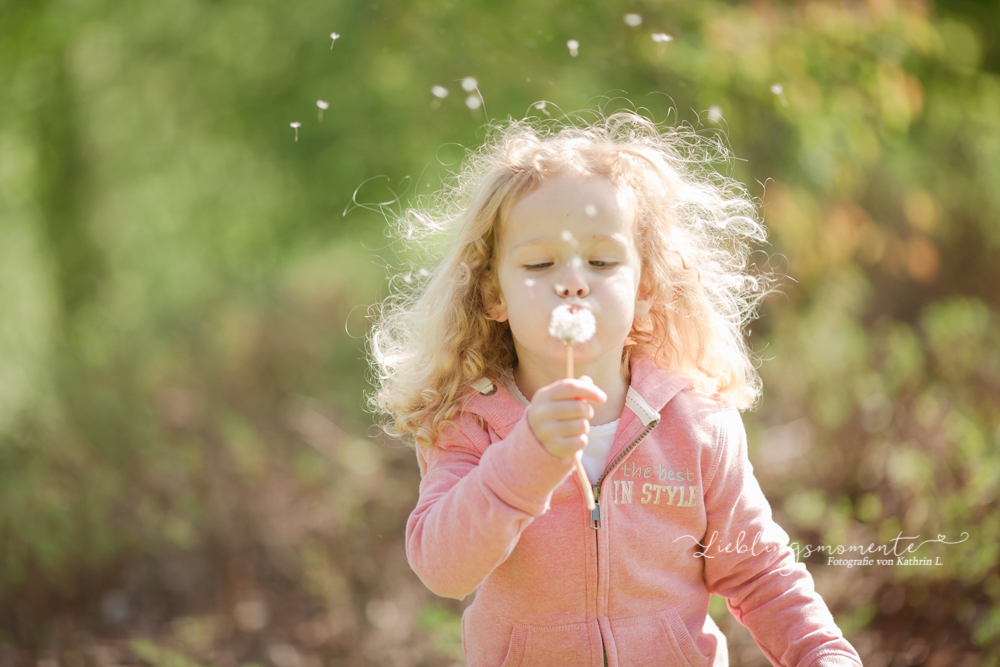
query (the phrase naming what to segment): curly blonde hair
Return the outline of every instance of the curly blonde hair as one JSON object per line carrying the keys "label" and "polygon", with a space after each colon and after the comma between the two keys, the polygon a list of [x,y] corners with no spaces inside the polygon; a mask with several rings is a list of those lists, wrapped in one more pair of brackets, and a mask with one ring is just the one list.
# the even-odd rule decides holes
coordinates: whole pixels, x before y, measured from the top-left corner
{"label": "curly blonde hair", "polygon": [[761,382],[743,332],[769,288],[769,275],[748,272],[750,241],[766,242],[766,230],[757,218],[757,206],[741,184],[716,172],[711,165],[729,159],[721,141],[707,139],[688,127],[663,128],[637,113],[619,112],[585,125],[555,121],[513,121],[494,129],[482,148],[470,153],[461,171],[440,192],[406,211],[396,222],[398,237],[417,244],[444,239],[443,250],[431,269],[409,274],[402,288],[383,301],[368,339],[376,390],[369,397],[372,409],[387,417],[382,427],[393,436],[409,436],[426,447],[452,430],[470,384],[482,377],[498,378],[517,361],[509,325],[486,318],[486,310],[500,294],[492,267],[501,227],[513,205],[548,179],[567,171],[605,178],[630,195],[636,212],[636,242],[643,264],[643,284],[655,301],[650,313],[635,322],[622,355],[626,369],[630,354],[650,357],[660,365],[687,374],[701,392],[721,395],[742,410],[752,406],[760,396]]}

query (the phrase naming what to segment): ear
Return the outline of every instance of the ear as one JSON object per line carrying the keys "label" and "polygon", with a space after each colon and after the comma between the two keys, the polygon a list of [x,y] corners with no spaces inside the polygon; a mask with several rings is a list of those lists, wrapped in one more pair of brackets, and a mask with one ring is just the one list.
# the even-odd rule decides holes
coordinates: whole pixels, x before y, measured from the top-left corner
{"label": "ear", "polygon": [[634,318],[641,318],[648,315],[655,302],[655,299],[652,294],[652,290],[648,279],[648,275],[644,274],[638,287],[635,303],[634,314]]}
{"label": "ear", "polygon": [[490,308],[486,312],[492,319],[498,322],[504,322],[508,320],[508,314],[506,306],[502,296],[501,295],[499,300]]}
{"label": "ear", "polygon": [[483,275],[481,288],[486,315],[490,318],[498,322],[504,322],[508,320],[508,313],[506,304],[496,276],[492,271],[488,270]]}

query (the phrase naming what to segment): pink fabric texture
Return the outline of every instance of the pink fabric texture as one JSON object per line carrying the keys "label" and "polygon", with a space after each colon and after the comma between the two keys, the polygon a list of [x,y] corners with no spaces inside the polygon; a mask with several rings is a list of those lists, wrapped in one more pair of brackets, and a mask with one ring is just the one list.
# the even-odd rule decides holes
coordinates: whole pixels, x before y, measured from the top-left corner
{"label": "pink fabric texture", "polygon": [[419,500],[407,523],[407,555],[412,568],[433,593],[459,599],[477,593],[462,619],[464,649],[470,666],[575,665],[608,666],[658,665],[727,666],[725,640],[707,616],[711,593],[725,597],[734,616],[747,627],[772,665],[807,667],[854,667],[862,665],[857,653],[843,637],[804,566],[796,562],[785,532],[772,520],[770,508],[753,475],[740,413],[724,400],[695,391],[687,377],[642,359],[633,360],[631,389],[599,489],[600,528],[594,529],[572,461],[553,458],[531,433],[524,407],[501,386],[490,396],[472,392],[455,433],[430,448],[417,448],[422,477]]}

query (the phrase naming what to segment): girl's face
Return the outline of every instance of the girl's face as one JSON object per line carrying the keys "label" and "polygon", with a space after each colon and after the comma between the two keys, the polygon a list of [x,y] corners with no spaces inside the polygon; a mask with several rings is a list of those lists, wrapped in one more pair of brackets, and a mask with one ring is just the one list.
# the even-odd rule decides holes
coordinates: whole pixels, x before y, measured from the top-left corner
{"label": "girl's face", "polygon": [[647,314],[653,302],[640,293],[641,261],[634,239],[634,212],[626,200],[606,178],[564,174],[547,180],[514,206],[500,234],[496,272],[501,294],[499,301],[487,310],[497,321],[509,321],[519,362],[554,378],[562,377],[566,356],[566,345],[547,333],[552,310],[563,303],[584,305],[594,313],[597,331],[592,340],[574,345],[574,357],[582,373],[594,366],[618,369],[624,344],[636,317]]}

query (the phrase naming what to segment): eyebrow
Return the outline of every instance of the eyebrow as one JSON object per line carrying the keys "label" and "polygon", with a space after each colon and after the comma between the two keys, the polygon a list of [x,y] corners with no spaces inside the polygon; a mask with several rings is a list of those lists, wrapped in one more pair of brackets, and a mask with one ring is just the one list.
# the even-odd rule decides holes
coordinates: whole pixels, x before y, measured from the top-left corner
{"label": "eyebrow", "polygon": [[[525,246],[538,245],[548,246],[555,245],[567,244],[570,243],[562,239],[560,235],[553,236],[549,235],[531,237],[523,240],[514,245],[511,249],[512,252],[517,250]],[[596,242],[609,242],[616,245],[627,247],[627,243],[618,235],[598,234],[589,236],[586,240],[592,240]]]}

